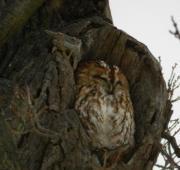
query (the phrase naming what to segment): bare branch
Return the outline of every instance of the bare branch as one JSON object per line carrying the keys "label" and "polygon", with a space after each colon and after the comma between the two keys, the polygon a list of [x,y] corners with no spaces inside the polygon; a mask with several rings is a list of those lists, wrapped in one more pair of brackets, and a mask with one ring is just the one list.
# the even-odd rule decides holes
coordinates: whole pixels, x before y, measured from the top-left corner
{"label": "bare branch", "polygon": [[169,170],[168,166],[167,168],[161,165],[157,164],[155,166],[159,167],[157,168],[162,168],[164,170]]}
{"label": "bare branch", "polygon": [[171,20],[175,29],[175,31],[170,31],[172,30],[168,31],[177,38],[180,39],[180,34],[178,26],[174,19],[174,17],[172,15]]}
{"label": "bare branch", "polygon": [[174,95],[174,91],[178,89],[180,86],[180,75],[177,75],[175,72],[176,69],[178,65],[176,62],[172,67],[171,73],[169,78],[168,81],[167,85],[168,89],[167,89],[169,97],[168,95],[168,99],[172,102],[170,103],[177,102],[179,99],[180,101],[180,97],[179,96],[174,99],[173,100]]}
{"label": "bare branch", "polygon": [[160,151],[162,155],[164,155],[166,158],[168,162],[169,163],[174,167],[180,169],[180,167],[173,159],[162,147],[161,150],[162,151]]}
{"label": "bare branch", "polygon": [[172,146],[177,157],[180,158],[180,148],[179,148],[177,143],[175,137],[170,135],[166,132],[165,131],[162,135],[162,137],[168,141],[171,145]]}

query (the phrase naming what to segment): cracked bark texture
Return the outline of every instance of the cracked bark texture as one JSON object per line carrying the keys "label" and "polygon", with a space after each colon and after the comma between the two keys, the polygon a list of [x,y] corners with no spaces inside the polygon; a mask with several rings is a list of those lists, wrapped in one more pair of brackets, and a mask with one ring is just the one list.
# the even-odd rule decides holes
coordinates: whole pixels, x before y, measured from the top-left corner
{"label": "cracked bark texture", "polygon": [[[130,92],[135,112],[136,131],[135,134],[135,148],[124,158],[123,162],[119,162],[117,166],[110,168],[116,170],[148,170],[152,169],[158,155],[161,135],[167,125],[171,115],[171,105],[167,98],[167,92],[160,65],[145,45],[141,43],[123,31],[113,26],[108,3],[106,0],[51,0],[39,0],[34,3],[32,1],[18,0],[0,0],[0,16],[3,20],[0,23],[0,66],[0,106],[1,110],[0,123],[0,156],[0,169],[21,170],[19,169],[34,170],[99,170],[103,168],[98,159],[97,155],[91,151],[90,143],[75,111],[73,107],[74,103],[75,87],[73,73],[73,69],[71,65],[64,67],[65,62],[51,51],[53,47],[52,39],[44,30],[59,31],[82,40],[81,58],[82,62],[90,59],[105,60],[108,64],[117,65],[122,69],[128,80],[130,85]],[[41,129],[37,130],[36,126]]]}

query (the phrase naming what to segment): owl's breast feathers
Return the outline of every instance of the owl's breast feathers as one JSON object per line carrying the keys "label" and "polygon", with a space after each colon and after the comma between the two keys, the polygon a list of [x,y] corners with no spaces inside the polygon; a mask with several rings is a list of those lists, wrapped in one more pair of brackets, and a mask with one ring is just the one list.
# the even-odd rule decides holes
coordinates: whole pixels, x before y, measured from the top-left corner
{"label": "owl's breast feathers", "polygon": [[129,145],[131,147],[134,142],[134,134],[135,128],[133,112],[133,108],[129,93],[128,83],[124,75],[119,70],[117,67],[109,68],[105,63],[90,62],[79,68],[76,75],[77,93],[76,99],[75,108],[79,114],[80,119],[86,131],[92,142],[92,145],[96,148],[102,148],[113,149]]}

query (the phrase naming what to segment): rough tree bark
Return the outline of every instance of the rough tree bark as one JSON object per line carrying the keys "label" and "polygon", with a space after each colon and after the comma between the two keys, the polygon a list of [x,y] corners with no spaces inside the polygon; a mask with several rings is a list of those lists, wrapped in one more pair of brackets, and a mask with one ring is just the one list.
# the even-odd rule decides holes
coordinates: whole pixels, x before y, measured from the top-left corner
{"label": "rough tree bark", "polygon": [[53,45],[53,37],[48,34],[46,30],[61,32],[78,39],[82,41],[81,52],[77,53],[72,60],[78,60],[100,59],[104,60],[108,63],[118,65],[127,77],[130,84],[130,91],[135,113],[136,128],[135,139],[136,143],[134,148],[124,159],[111,169],[144,170],[148,170],[152,169],[158,155],[159,151],[161,135],[168,123],[171,115],[171,105],[168,99],[166,87],[161,71],[161,67],[158,62],[150,52],[146,46],[124,32],[113,26],[108,3],[106,0],[39,0],[35,1],[29,0],[0,0],[0,77],[0,106],[1,110],[0,119],[0,169],[4,170],[8,169],[13,170],[78,170],[103,169],[96,153],[92,152],[90,144],[73,106],[74,102],[75,87],[73,73],[75,68],[62,59],[58,54],[52,53]]}

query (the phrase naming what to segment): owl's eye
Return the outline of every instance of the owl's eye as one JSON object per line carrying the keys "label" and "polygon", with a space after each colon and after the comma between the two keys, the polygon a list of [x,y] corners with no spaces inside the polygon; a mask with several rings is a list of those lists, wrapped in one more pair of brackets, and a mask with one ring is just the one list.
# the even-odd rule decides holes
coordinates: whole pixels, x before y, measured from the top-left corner
{"label": "owl's eye", "polygon": [[123,85],[122,81],[117,81],[115,84],[115,86],[119,85],[122,86],[123,86]]}
{"label": "owl's eye", "polygon": [[108,81],[107,78],[104,77],[100,75],[94,75],[93,78],[102,80],[106,82]]}

